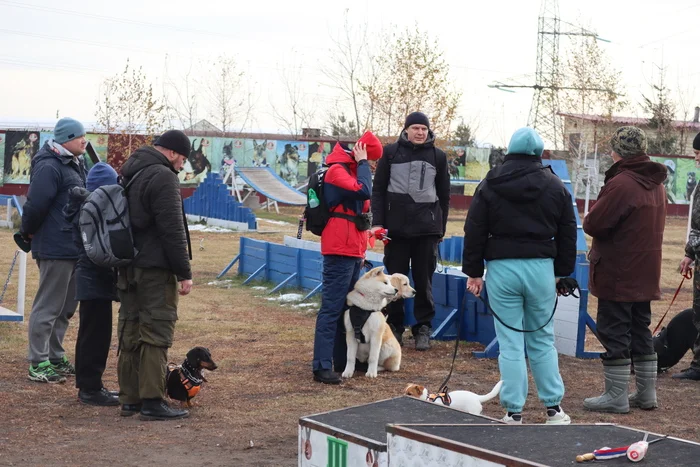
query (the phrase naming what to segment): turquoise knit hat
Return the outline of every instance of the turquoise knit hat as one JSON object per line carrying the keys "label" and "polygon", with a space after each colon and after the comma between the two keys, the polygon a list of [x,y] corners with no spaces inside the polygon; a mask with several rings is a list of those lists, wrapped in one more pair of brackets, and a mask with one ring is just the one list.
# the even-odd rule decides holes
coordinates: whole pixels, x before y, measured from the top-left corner
{"label": "turquoise knit hat", "polygon": [[59,144],[62,144],[70,141],[74,139],[85,135],[86,133],[82,124],[78,121],[68,117],[66,117],[59,120],[56,124],[54,130],[54,141]]}
{"label": "turquoise knit hat", "polygon": [[544,142],[534,129],[527,127],[518,129],[512,136],[507,151],[508,155],[514,154],[531,155],[541,157],[544,150]]}

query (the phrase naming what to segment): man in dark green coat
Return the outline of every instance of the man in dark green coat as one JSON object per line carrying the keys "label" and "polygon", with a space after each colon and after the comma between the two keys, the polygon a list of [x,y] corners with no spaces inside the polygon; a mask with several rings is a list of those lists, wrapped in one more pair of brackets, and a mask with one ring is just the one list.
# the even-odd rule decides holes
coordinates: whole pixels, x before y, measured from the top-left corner
{"label": "man in dark green coat", "polygon": [[121,303],[118,330],[120,345],[118,368],[121,410],[122,416],[129,416],[139,412],[141,420],[166,420],[184,418],[190,414],[186,411],[170,407],[164,400],[167,351],[172,345],[175,324],[177,317],[178,295],[187,295],[192,287],[192,275],[190,266],[191,250],[177,175],[191,151],[189,138],[180,130],[171,130],[160,136],[151,147],[142,147],[133,153],[121,169],[125,184],[133,179],[127,194],[135,246],[139,252],[130,266],[119,270],[118,290]]}

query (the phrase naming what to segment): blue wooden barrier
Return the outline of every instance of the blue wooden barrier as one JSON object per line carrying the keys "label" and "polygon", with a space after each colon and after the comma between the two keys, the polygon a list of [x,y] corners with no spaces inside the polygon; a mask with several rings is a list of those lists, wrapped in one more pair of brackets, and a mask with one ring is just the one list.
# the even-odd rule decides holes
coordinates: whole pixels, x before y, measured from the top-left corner
{"label": "blue wooden barrier", "polygon": [[184,200],[185,212],[188,214],[211,218],[244,223],[251,229],[256,229],[256,218],[252,210],[239,203],[235,197],[231,195],[229,189],[222,181],[219,175],[210,172],[201,184],[197,188],[191,196]]}
{"label": "blue wooden barrier", "polygon": [[[219,274],[220,278],[232,267],[234,262],[238,262],[238,273],[247,276],[246,283],[256,280],[266,280],[277,284],[270,294],[284,287],[293,287],[311,291],[305,298],[310,297],[321,290],[322,278],[322,256],[319,251],[303,249],[241,237],[239,255]],[[495,338],[492,317],[487,314],[482,303],[466,291],[466,277],[448,268],[441,272],[435,272],[433,278],[433,293],[436,310],[436,315],[432,323],[434,331],[432,339],[453,340],[457,335],[457,321],[461,307],[466,305],[462,324],[461,339],[486,345]],[[406,311],[406,325],[416,324],[413,317],[413,299],[405,300]],[[467,301],[463,300],[466,293]]]}

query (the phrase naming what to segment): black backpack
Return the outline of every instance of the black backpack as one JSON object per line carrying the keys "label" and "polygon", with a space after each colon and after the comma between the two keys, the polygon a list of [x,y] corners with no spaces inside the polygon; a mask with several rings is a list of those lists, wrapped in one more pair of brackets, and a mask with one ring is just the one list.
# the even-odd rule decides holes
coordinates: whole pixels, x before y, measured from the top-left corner
{"label": "black backpack", "polygon": [[[304,217],[306,220],[306,230],[311,232],[317,236],[321,235],[331,216],[330,209],[326,202],[324,192],[324,182],[325,176],[330,166],[323,166],[310,176],[307,191],[307,204],[304,213]],[[309,195],[312,189],[319,201],[318,206],[312,208],[310,205]],[[350,171],[346,164],[341,164],[349,173]]]}
{"label": "black backpack", "polygon": [[[352,222],[356,225],[359,230],[369,230],[372,221],[367,219],[368,214],[361,214],[356,216],[352,216],[347,214],[331,212],[324,195],[324,182],[325,176],[330,166],[324,166],[310,176],[307,191],[307,204],[304,213],[304,217],[306,221],[306,230],[311,232],[316,235],[321,236],[322,233],[331,217],[336,217],[343,218]],[[309,201],[309,193],[313,190],[319,202],[318,206],[311,208]],[[351,171],[347,164],[339,163],[350,175]],[[301,230],[301,226],[297,237],[300,238]]]}

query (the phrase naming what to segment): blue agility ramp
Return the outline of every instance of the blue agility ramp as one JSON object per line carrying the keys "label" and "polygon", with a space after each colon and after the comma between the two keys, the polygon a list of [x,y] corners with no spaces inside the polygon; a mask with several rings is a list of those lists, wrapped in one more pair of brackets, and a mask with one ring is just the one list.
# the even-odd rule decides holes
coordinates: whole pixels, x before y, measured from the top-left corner
{"label": "blue agility ramp", "polygon": [[255,191],[274,201],[285,204],[299,206],[305,206],[307,202],[307,198],[305,194],[297,190],[291,186],[278,175],[270,167],[237,167],[234,172],[247,184]]}

